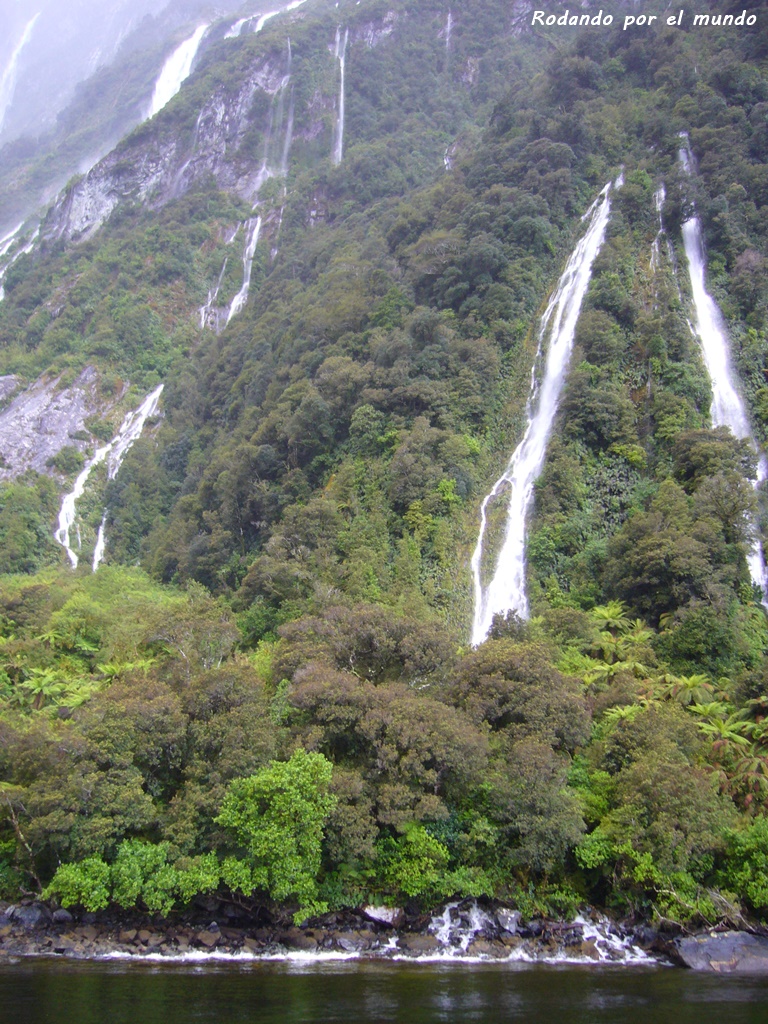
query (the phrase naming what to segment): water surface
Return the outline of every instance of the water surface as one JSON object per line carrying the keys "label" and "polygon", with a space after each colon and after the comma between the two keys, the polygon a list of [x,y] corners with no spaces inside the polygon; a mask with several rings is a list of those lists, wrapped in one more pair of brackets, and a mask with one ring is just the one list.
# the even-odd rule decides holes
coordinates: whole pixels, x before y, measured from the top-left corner
{"label": "water surface", "polygon": [[386,1024],[436,1024],[442,1022],[497,1024],[520,1021],[548,1024],[763,1024],[768,1020],[768,979],[702,975],[671,968],[550,967],[515,964],[431,964],[353,961],[329,963],[248,962],[206,965],[109,962],[94,963],[44,959],[26,959],[0,965],[0,1006],[9,1024],[273,1024]]}

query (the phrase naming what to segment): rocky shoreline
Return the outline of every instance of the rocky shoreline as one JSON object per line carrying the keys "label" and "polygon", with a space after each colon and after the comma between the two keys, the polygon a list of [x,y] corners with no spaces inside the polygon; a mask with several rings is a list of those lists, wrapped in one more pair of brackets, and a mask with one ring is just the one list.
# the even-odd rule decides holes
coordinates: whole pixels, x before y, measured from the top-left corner
{"label": "rocky shoreline", "polygon": [[143,915],[77,913],[62,909],[52,910],[45,903],[0,904],[0,956],[51,955],[88,959],[119,956],[140,957],[155,954],[170,958],[198,953],[225,956],[287,956],[298,953],[372,957],[514,959],[536,961],[569,960],[589,962],[653,962],[666,953],[655,932],[647,929],[637,934],[594,913],[570,923],[538,920],[522,925],[519,912],[500,906],[481,907],[472,900],[448,905],[439,915],[413,914],[381,907],[369,907],[360,912],[329,914],[301,928],[272,919],[262,912],[255,921],[225,905],[177,917],[173,922]]}
{"label": "rocky shoreline", "polygon": [[705,932],[692,936],[668,935],[646,925],[611,921],[593,909],[571,922],[543,920],[522,923],[519,912],[503,906],[466,901],[448,904],[438,915],[414,914],[382,907],[366,907],[362,911],[330,914],[300,927],[275,919],[262,910],[253,915],[226,904],[211,904],[171,920],[137,914],[81,913],[51,908],[44,903],[26,901],[16,905],[0,903],[0,959],[39,955],[94,960],[107,958],[180,960],[319,957],[341,958],[517,961],[532,963],[554,963],[674,965],[718,973],[768,973],[768,938],[744,932]]}

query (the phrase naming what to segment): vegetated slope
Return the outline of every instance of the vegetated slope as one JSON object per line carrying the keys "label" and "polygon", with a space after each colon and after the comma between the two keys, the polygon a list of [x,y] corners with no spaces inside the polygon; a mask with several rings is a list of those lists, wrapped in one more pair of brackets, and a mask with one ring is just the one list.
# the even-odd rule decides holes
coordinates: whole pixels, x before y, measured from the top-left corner
{"label": "vegetated slope", "polygon": [[[698,922],[765,910],[767,760],[763,743],[765,623],[745,562],[753,457],[748,447],[708,428],[709,386],[687,323],[678,229],[692,195],[706,227],[713,288],[728,318],[757,431],[762,431],[765,343],[765,81],[761,33],[602,30],[575,36],[504,36],[509,10],[491,2],[466,5],[446,41],[446,10],[394,4],[308,18],[290,27],[296,137],[288,173],[260,186],[262,219],[248,306],[218,334],[198,327],[197,310],[221,274],[221,306],[240,288],[242,241],[226,241],[250,211],[207,176],[193,181],[157,209],[125,205],[81,245],[58,243],[13,265],[0,318],[7,370],[77,369],[87,361],[146,386],[166,380],[165,421],[154,438],[136,444],[107,493],[109,564],[94,575],[49,569],[30,576],[47,481],[20,481],[4,492],[0,529],[15,540],[2,588],[5,669],[2,741],[7,888],[55,877],[51,893],[94,908],[111,901],[163,910],[217,887],[292,904],[300,915],[373,898],[435,900],[452,895],[492,893],[516,899],[525,911],[565,912],[585,897]],[[577,330],[577,349],[538,495],[530,545],[532,621],[497,621],[486,644],[468,652],[468,561],[480,498],[518,438],[541,307],[579,233],[579,216],[623,164],[625,177]],[[226,87],[251,60],[286,61],[285,37],[276,29],[202,69],[164,114],[124,146],[157,145],[193,125],[214,78]],[[333,168],[335,26],[350,26],[344,160]],[[648,269],[659,225],[652,195],[666,181],[665,229],[673,248]],[[681,187],[678,132],[689,131],[700,176]],[[262,126],[246,140],[257,167],[271,144]],[[253,125],[268,125],[272,98],[253,114]],[[387,27],[369,48],[362,25]],[[281,813],[302,824],[280,832]]]}

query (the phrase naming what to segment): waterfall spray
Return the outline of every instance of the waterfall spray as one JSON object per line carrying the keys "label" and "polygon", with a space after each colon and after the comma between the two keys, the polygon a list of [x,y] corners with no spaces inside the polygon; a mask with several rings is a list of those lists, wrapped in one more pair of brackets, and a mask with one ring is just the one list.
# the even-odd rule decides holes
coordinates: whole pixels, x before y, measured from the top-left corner
{"label": "waterfall spray", "polygon": [[[610,212],[610,182],[582,217],[588,228],[571,255],[541,320],[536,358],[532,372],[530,397],[527,406],[527,426],[522,440],[513,454],[507,468],[482,503],[480,532],[471,562],[475,594],[472,644],[478,646],[487,636],[495,614],[513,611],[524,617],[529,614],[525,586],[525,522],[533,496],[534,483],[541,471],[570,356],[579,312],[590,281],[592,265],[603,243]],[[508,489],[509,495],[506,535],[498,557],[494,574],[488,585],[483,587],[484,545],[490,503]],[[540,382],[536,373],[546,345],[546,356],[543,376]]]}

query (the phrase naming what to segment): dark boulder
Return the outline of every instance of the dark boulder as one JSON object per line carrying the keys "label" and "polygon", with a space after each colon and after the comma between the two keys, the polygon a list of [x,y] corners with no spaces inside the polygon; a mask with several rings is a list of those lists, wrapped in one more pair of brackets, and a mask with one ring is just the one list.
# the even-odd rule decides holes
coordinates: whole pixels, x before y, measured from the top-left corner
{"label": "dark boulder", "polygon": [[768,974],[768,938],[759,937],[745,932],[730,931],[722,933],[709,933],[676,940],[675,947],[678,957],[684,965],[694,970],[721,973],[753,973]]}

